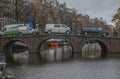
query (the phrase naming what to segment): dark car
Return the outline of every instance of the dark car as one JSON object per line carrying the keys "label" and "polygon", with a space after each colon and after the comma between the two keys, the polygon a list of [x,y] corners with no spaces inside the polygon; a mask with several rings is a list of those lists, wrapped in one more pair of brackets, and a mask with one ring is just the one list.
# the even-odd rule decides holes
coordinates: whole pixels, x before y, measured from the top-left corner
{"label": "dark car", "polygon": [[103,27],[91,26],[82,26],[81,30],[81,34],[84,35],[96,35],[105,36],[109,35],[108,31],[102,28]]}
{"label": "dark car", "polygon": [[118,36],[118,32],[114,32],[113,31],[112,36]]}

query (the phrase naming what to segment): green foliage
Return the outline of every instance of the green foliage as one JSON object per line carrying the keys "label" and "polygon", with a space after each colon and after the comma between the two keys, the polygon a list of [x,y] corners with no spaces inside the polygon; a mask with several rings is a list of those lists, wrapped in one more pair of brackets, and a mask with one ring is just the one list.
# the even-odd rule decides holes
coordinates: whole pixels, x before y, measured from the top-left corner
{"label": "green foliage", "polygon": [[117,11],[117,12],[113,17],[112,21],[115,23],[116,29],[120,31],[120,7]]}

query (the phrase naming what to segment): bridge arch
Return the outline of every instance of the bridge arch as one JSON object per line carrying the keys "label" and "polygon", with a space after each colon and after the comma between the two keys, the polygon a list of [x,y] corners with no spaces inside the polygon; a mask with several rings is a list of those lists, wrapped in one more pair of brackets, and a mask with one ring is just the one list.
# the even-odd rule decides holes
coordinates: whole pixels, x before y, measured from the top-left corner
{"label": "bridge arch", "polygon": [[[39,51],[40,55],[43,55],[41,56],[39,56],[43,58],[44,57],[42,56],[47,54],[45,54],[46,52],[45,51],[50,50],[51,50],[50,45],[51,42],[55,42],[58,43],[58,48],[53,49],[56,51],[54,52],[56,52],[59,50],[57,49],[62,50],[61,52],[63,56],[64,55],[63,52],[65,52],[63,47],[61,48],[62,45],[60,45],[66,42],[68,42],[65,44],[69,45],[68,48],[71,48],[72,53],[71,51],[72,55],[69,57],[73,57],[74,53],[73,52],[73,47],[70,41],[67,40],[63,38],[55,37],[50,38],[44,39],[42,42],[41,41],[37,47],[37,51]],[[49,48],[44,51],[44,54],[43,51],[45,46],[43,45],[46,45],[46,47]],[[56,54],[54,54],[55,56],[56,56]],[[45,43],[46,43],[47,44],[45,44]],[[42,51],[41,52],[41,50],[42,50]],[[55,57],[55,58],[56,58],[56,57]]]}
{"label": "bridge arch", "polygon": [[28,44],[23,41],[19,40],[9,40],[11,41],[7,41],[4,45],[2,49],[3,53],[4,52],[6,56],[6,60],[9,62],[14,62],[13,51],[14,47],[13,49],[13,45],[17,42],[19,42],[21,46],[21,43],[26,47],[29,52],[29,46],[27,45]]}
{"label": "bridge arch", "polygon": [[74,52],[74,49],[72,44],[70,40],[64,38],[56,37],[52,37],[50,38],[46,38],[41,41],[38,45],[36,49],[38,52],[39,50],[39,49],[43,43],[50,39],[61,39],[66,41],[69,42],[72,47],[72,52]]}
{"label": "bridge arch", "polygon": [[108,54],[108,47],[106,43],[102,40],[94,38],[91,39],[88,39],[84,41],[83,40],[80,47],[81,51],[82,54],[82,47],[88,42],[92,41],[96,42],[100,45],[101,49],[101,56],[99,57],[106,58]]}

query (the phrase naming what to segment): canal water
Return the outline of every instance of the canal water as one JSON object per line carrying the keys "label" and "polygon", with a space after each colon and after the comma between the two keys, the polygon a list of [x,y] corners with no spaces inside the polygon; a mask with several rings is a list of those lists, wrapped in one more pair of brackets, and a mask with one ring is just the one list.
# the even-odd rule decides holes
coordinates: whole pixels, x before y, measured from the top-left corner
{"label": "canal water", "polygon": [[83,59],[85,60],[81,59],[77,59],[79,60],[74,60],[56,63],[52,63],[37,65],[24,65],[13,67],[9,67],[7,68],[7,72],[11,73],[12,74],[17,78],[15,79],[120,79],[120,59]]}
{"label": "canal water", "polygon": [[[50,43],[52,42],[49,42],[42,44],[42,46],[41,46],[39,54],[38,54],[40,58],[40,60],[43,60],[45,62],[57,62],[67,60],[74,58],[73,56],[75,53],[71,50],[73,50],[71,45],[67,42],[54,42]],[[97,43],[87,43],[82,47],[82,51],[81,56],[83,58],[100,58],[101,56],[101,48],[99,44]],[[21,64],[27,64],[32,60],[28,60],[31,58],[35,58],[35,56],[31,55],[30,55],[29,51],[18,52],[18,51],[19,50],[14,48],[13,55],[14,62],[17,62]],[[81,54],[79,53],[78,53],[79,55]],[[21,50],[20,48],[19,51]],[[36,55],[37,57],[37,54]],[[39,62],[39,59],[38,60]]]}
{"label": "canal water", "polygon": [[30,56],[29,53],[29,51],[19,52],[13,48],[13,49],[18,52],[13,52],[13,58],[15,62],[19,62],[20,64],[21,65],[13,66],[14,65],[7,67],[7,72],[11,73],[12,74],[17,78],[15,79],[120,79],[120,59],[110,59],[106,58],[104,59],[100,58],[101,54],[101,49],[100,45],[96,42],[88,42],[83,46],[81,54],[84,59],[81,58],[77,59],[72,58],[72,56],[74,53],[72,51],[72,46],[67,42],[59,40],[52,42],[52,45],[49,44],[51,44],[51,40],[50,40],[45,43],[41,45],[39,56],[40,55],[43,61],[47,63],[35,65],[31,64],[28,64]]}

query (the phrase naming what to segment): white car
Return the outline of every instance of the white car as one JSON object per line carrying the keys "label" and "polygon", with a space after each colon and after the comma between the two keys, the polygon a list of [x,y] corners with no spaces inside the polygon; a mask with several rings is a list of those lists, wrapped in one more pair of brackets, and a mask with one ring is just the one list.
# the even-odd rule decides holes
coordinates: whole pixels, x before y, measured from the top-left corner
{"label": "white car", "polygon": [[33,29],[29,27],[19,27],[18,29],[20,33],[20,35],[29,35],[34,34],[32,35],[39,34],[39,31],[35,29]]}

